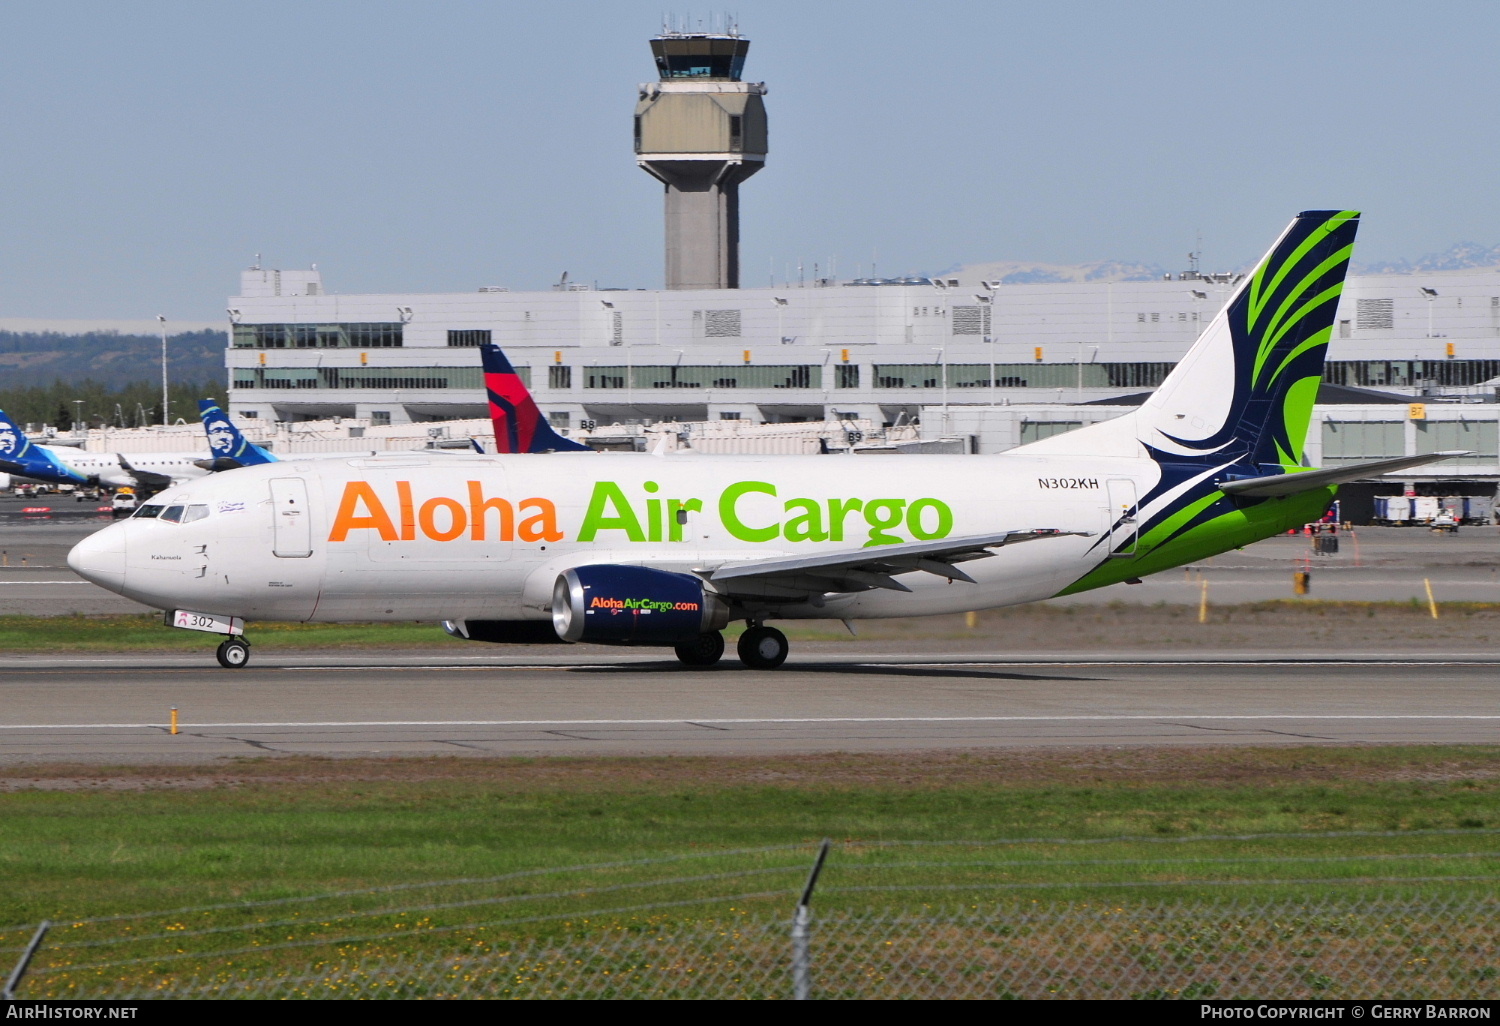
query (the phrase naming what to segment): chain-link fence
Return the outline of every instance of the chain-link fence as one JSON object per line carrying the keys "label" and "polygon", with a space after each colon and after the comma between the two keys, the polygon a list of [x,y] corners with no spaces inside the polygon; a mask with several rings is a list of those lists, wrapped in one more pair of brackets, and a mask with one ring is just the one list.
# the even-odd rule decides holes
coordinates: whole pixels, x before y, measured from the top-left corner
{"label": "chain-link fence", "polygon": [[[1234,856],[1061,858],[1059,842],[1009,842],[1010,848],[942,843],[916,849],[892,844],[835,845],[807,922],[806,992],[813,998],[1500,998],[1500,855],[1472,843],[1494,831],[1409,833],[1362,855],[1287,854],[1285,839],[1266,843],[1281,854],[1256,855],[1254,839],[1231,839]],[[259,998],[783,998],[795,995],[793,917],[813,859],[809,847],[796,846],[530,871],[477,880],[443,881],[60,922],[46,935],[17,993],[28,998],[254,997]],[[0,949],[18,959],[31,930],[0,931]],[[1019,868],[1051,878],[1018,880]],[[1134,855],[1149,839],[1128,839]]]}

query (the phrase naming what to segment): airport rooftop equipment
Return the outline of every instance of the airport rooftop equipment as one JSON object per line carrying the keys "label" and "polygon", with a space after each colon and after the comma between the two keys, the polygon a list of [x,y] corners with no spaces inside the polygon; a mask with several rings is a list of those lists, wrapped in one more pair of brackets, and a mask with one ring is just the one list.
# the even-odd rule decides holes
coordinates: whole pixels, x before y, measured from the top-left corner
{"label": "airport rooftop equipment", "polygon": [[650,42],[660,80],[640,85],[634,116],[634,147],[638,165],[664,184],[666,288],[671,289],[734,289],[739,287],[739,184],[763,167],[768,147],[763,83],[743,82],[740,76],[750,43],[731,22],[721,33],[664,31]]}

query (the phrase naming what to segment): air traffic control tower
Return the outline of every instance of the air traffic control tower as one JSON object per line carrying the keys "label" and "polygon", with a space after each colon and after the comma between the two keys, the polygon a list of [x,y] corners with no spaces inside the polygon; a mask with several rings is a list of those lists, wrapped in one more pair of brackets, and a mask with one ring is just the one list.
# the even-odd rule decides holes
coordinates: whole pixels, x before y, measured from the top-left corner
{"label": "air traffic control tower", "polygon": [[732,28],[722,33],[665,32],[650,41],[660,80],[641,85],[633,123],[637,164],[663,183],[665,188],[665,283],[667,289],[730,289],[739,287],[739,184],[762,168],[767,150],[767,124],[763,101],[764,84],[740,81],[749,41]]}

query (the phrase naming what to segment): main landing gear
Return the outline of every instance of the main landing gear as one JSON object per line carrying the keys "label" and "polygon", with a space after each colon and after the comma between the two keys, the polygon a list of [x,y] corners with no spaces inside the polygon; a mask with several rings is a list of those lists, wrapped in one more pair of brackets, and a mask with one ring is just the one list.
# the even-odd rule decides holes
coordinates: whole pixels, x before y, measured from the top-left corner
{"label": "main landing gear", "polygon": [[679,660],[686,666],[703,667],[714,665],[721,659],[725,649],[725,644],[722,634],[717,631],[709,631],[676,646],[674,650]]}
{"label": "main landing gear", "polygon": [[240,637],[232,637],[219,645],[216,654],[217,660],[222,667],[230,669],[237,669],[242,668],[248,664],[250,657],[250,648],[248,642]]}
{"label": "main landing gear", "polygon": [[744,665],[751,669],[769,670],[779,668],[789,655],[789,644],[784,634],[775,628],[752,624],[740,637],[737,646],[737,654]]}
{"label": "main landing gear", "polygon": [[[784,634],[777,629],[752,623],[741,635],[737,644],[737,653],[741,661],[748,669],[771,670],[782,666],[789,653],[789,643]],[[722,658],[725,648],[723,636],[719,631],[710,631],[675,646],[674,650],[678,658],[686,667],[705,667],[715,665]]]}

